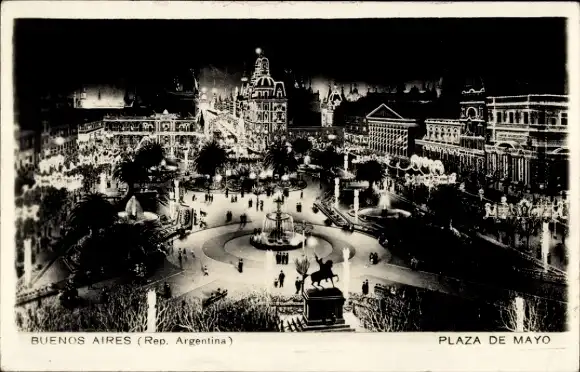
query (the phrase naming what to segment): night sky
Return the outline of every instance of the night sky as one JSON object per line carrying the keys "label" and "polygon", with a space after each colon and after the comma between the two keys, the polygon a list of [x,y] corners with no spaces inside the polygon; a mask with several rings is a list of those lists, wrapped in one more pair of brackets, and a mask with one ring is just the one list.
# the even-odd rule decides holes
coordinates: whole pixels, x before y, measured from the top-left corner
{"label": "night sky", "polygon": [[16,21],[14,40],[16,96],[19,112],[41,91],[53,88],[69,89],[84,84],[123,82],[130,85],[153,88],[166,81],[177,72],[189,68],[199,69],[210,64],[233,73],[250,69],[255,59],[255,47],[261,47],[270,61],[274,78],[281,79],[283,69],[291,69],[313,78],[318,82],[328,79],[366,82],[372,84],[395,84],[403,81],[443,79],[461,81],[468,77],[482,77],[489,93],[496,95],[519,93],[565,93],[566,36],[564,19],[429,19],[293,20],[198,20],[176,21],[154,20],[31,20]]}

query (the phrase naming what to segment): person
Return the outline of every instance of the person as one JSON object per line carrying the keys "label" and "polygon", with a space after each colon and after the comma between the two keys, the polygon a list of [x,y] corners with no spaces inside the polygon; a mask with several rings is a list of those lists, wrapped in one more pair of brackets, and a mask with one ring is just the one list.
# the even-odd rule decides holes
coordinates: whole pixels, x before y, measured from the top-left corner
{"label": "person", "polygon": [[279,284],[281,289],[283,287],[285,275],[283,271],[281,270],[279,275],[278,276]]}
{"label": "person", "polygon": [[249,199],[248,202],[248,207],[251,208],[252,208],[253,203],[253,199]]}
{"label": "person", "polygon": [[286,252],[285,254],[284,252],[284,264],[288,264],[289,256],[290,255]]}
{"label": "person", "polygon": [[228,188],[226,188],[225,193],[225,197],[228,198],[229,196],[229,192]]}
{"label": "person", "polygon": [[373,264],[375,264],[375,266],[378,262],[378,253],[374,252],[376,253],[373,253]]}
{"label": "person", "polygon": [[182,256],[180,251],[178,254],[178,260],[180,268],[182,267]]}
{"label": "person", "polygon": [[238,270],[241,274],[243,271],[243,260],[241,257],[238,262]]}
{"label": "person", "polygon": [[295,285],[296,289],[296,294],[298,294],[300,290],[301,286],[301,282],[299,278],[300,277],[296,277]]}
{"label": "person", "polygon": [[372,251],[369,255],[369,263],[372,264],[373,262],[374,253],[373,255]]}
{"label": "person", "polygon": [[277,252],[275,257],[276,261],[276,264],[280,264],[281,262],[281,253],[279,252]]}
{"label": "person", "polygon": [[364,295],[368,295],[369,289],[369,287],[368,280],[364,280],[366,281],[363,281],[362,288],[362,294]]}
{"label": "person", "polygon": [[301,191],[300,195],[300,199],[303,199],[303,191]]}
{"label": "person", "polygon": [[204,276],[208,276],[209,274],[208,270],[207,265],[204,265],[202,268],[203,274]]}
{"label": "person", "polygon": [[166,281],[164,284],[164,296],[167,300],[168,299],[172,297],[171,290],[171,289],[168,283]]}

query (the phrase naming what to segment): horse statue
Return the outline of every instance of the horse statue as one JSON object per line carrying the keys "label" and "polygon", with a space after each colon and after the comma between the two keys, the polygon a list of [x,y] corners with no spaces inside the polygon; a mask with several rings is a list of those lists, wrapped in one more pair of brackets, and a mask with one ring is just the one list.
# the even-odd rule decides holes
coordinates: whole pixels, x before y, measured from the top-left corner
{"label": "horse statue", "polygon": [[329,278],[334,288],[334,283],[333,278],[336,277],[338,283],[339,279],[338,275],[333,273],[332,270],[333,263],[332,260],[328,260],[324,263],[321,257],[319,259],[315,253],[315,258],[320,267],[319,271],[314,272],[310,275],[313,287],[318,288],[324,288],[319,284],[323,280],[329,281]]}

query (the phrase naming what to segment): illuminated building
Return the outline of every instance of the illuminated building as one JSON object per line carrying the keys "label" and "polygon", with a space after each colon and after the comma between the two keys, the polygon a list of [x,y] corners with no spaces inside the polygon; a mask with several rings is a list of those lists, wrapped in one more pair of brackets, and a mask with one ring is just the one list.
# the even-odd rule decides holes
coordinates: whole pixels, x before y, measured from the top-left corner
{"label": "illuminated building", "polygon": [[157,114],[150,116],[106,116],[103,120],[106,137],[116,146],[136,148],[141,144],[151,141],[162,145],[170,156],[182,157],[185,149],[195,147],[199,145],[202,138],[206,137],[204,130],[200,125],[195,118],[183,119],[176,115],[165,111],[161,114]]}
{"label": "illuminated building", "polygon": [[253,73],[248,83],[242,77],[242,82],[240,102],[241,108],[241,115],[245,122],[246,132],[254,142],[265,144],[270,140],[278,133],[285,133],[287,128],[287,97],[284,83],[281,81],[276,81],[271,77],[270,70],[269,60],[263,55],[262,50],[258,48],[256,52],[258,56],[255,62]]}
{"label": "illuminated building", "polygon": [[487,101],[489,142],[486,146],[488,174],[495,181],[500,181],[505,186],[525,187],[534,191],[539,191],[543,190],[558,191],[567,189],[568,175],[569,149],[567,145],[568,127],[568,96],[556,95],[525,95],[518,96],[489,97]]}
{"label": "illuminated building", "polygon": [[414,139],[419,126],[416,119],[406,119],[394,111],[384,103],[378,107],[366,116],[369,129],[368,149],[379,155],[387,155],[393,158],[408,158],[414,147]]}
{"label": "illuminated building", "polygon": [[353,83],[355,84],[351,84],[350,88],[349,93],[346,97],[346,100],[350,102],[354,102],[358,101],[361,97],[360,93],[359,95],[358,87],[357,83]]}
{"label": "illuminated building", "polygon": [[15,131],[15,135],[17,143],[17,146],[15,150],[16,170],[32,170],[36,165],[38,161],[38,156],[36,149],[36,132],[29,130],[25,130],[21,131],[17,129]]}
{"label": "illuminated building", "polygon": [[462,92],[462,100],[460,104],[460,119],[425,119],[426,134],[422,138],[415,141],[422,156],[435,160],[441,160],[446,168],[452,172],[478,172],[484,175],[486,166],[485,153],[486,131],[485,110],[485,88],[481,85],[477,86],[469,85]]}
{"label": "illuminated building", "polygon": [[342,103],[344,97],[343,96],[335,84],[332,88],[329,84],[328,96],[321,102],[321,127],[328,127],[333,126],[334,120],[334,112],[337,107]]}

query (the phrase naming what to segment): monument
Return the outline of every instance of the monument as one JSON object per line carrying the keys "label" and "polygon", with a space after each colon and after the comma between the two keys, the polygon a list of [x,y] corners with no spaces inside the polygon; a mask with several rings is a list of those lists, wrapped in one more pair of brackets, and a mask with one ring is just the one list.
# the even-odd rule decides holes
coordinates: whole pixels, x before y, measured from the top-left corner
{"label": "monument", "polygon": [[[355,331],[346,324],[343,314],[343,308],[346,300],[341,290],[334,286],[333,277],[339,280],[338,276],[332,272],[332,260],[324,262],[322,258],[318,258],[315,254],[316,261],[319,265],[320,270],[308,275],[311,277],[313,288],[309,289],[303,291],[304,306],[302,331],[334,332]],[[328,282],[330,280],[332,287],[325,288],[320,285],[322,281]]]}

